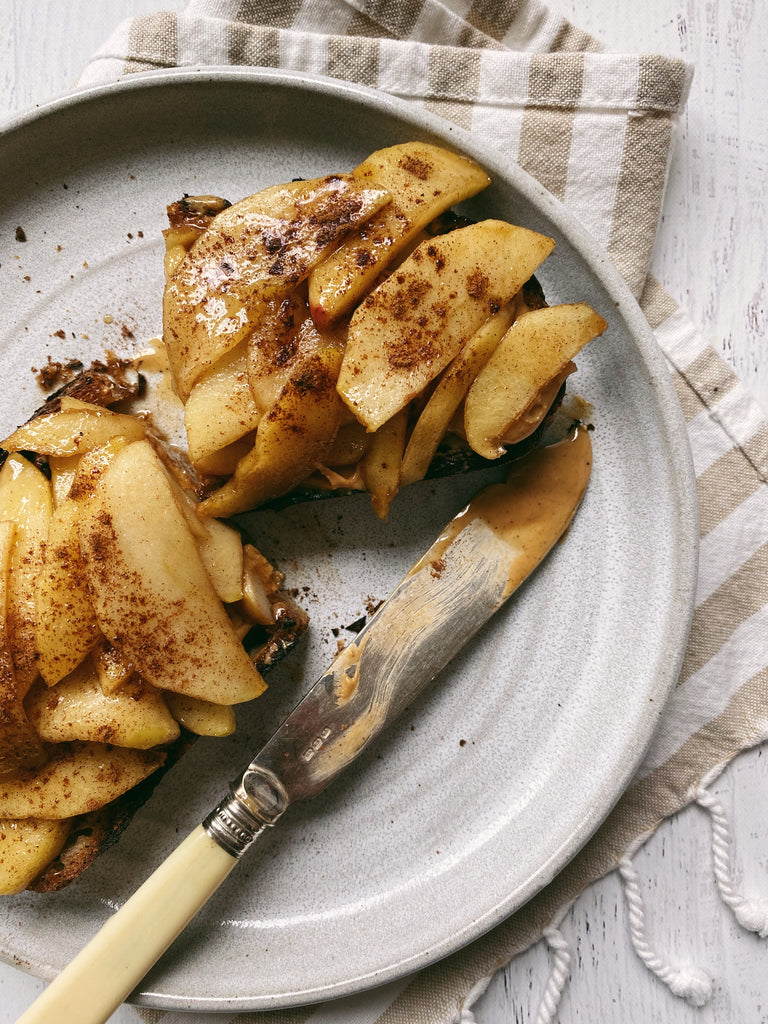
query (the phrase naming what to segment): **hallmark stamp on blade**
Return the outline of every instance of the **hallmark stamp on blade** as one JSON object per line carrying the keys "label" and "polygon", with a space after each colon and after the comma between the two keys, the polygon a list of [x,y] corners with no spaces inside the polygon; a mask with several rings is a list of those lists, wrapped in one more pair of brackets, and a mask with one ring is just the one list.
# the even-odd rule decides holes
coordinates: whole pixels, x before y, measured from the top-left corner
{"label": "hallmark stamp on blade", "polygon": [[331,729],[326,727],[301,756],[305,762],[309,762],[323,746],[331,734]]}

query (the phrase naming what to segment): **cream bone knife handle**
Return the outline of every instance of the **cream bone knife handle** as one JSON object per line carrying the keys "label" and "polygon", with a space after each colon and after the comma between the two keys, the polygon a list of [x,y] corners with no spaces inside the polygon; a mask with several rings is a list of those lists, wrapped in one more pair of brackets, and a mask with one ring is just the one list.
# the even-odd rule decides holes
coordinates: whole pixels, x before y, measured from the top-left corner
{"label": "cream bone knife handle", "polygon": [[16,1024],[104,1024],[234,869],[240,856],[284,812],[287,801],[280,799],[264,813],[261,807],[254,813],[252,794],[247,792],[248,777],[255,774],[250,770],[209,817],[184,840],[51,983],[19,1019]]}

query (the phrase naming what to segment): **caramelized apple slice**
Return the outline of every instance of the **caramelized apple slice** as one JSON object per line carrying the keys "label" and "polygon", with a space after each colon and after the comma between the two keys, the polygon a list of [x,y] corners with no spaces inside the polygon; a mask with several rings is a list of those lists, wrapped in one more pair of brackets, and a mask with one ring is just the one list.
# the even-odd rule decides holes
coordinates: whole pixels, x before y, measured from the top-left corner
{"label": "caramelized apple slice", "polygon": [[88,588],[81,556],[77,532],[77,522],[80,515],[80,504],[69,497],[53,514],[49,523],[42,561],[35,588],[35,639],[38,656],[38,668],[45,682],[51,686],[63,679],[77,667],[99,640],[100,633]]}
{"label": "caramelized apple slice", "polygon": [[126,447],[103,475],[77,527],[99,625],[105,636],[152,685],[224,704],[233,704],[256,698],[266,687],[239,641],[202,562],[193,536],[160,460],[147,442],[141,441]]}
{"label": "caramelized apple slice", "polygon": [[8,575],[16,528],[14,522],[0,522],[0,776],[14,773],[18,770],[39,767],[46,759],[40,740],[29,722],[18,691],[11,656],[6,625]]}
{"label": "caramelized apple slice", "polygon": [[42,562],[42,552],[52,511],[52,496],[49,482],[40,470],[22,456],[11,453],[0,470],[0,521],[8,520],[16,523],[15,538],[10,558],[7,604],[7,623],[9,644],[14,667],[18,692],[23,697],[38,674],[36,659],[35,624],[35,584]]}
{"label": "caramelized apple slice", "polygon": [[587,343],[606,329],[606,321],[586,304],[577,303],[542,308],[521,314],[503,338],[486,364],[470,387],[465,401],[464,422],[467,440],[474,451],[488,459],[494,459],[503,454],[509,430],[526,412],[542,391],[567,370],[569,362]]}
{"label": "caramelized apple slice", "polygon": [[354,415],[370,430],[375,430],[422,392],[461,349],[485,320],[511,300],[553,248],[553,240],[537,233],[499,221],[487,220],[422,243],[402,265],[364,300],[352,316],[346,350],[337,388]]}
{"label": "caramelized apple slice", "polygon": [[213,703],[181,694],[168,692],[167,697],[168,706],[176,721],[188,731],[196,735],[205,736],[224,737],[232,734],[235,730],[236,724],[234,711],[232,707]]}
{"label": "caramelized apple slice", "polygon": [[436,452],[472,382],[485,364],[514,319],[516,306],[513,300],[487,320],[446,368],[420,415],[411,433],[403,458],[400,475],[400,486],[406,486],[424,477]]}
{"label": "caramelized apple slice", "polygon": [[105,444],[115,436],[123,436],[131,440],[144,438],[145,430],[143,421],[135,416],[119,414],[104,408],[63,396],[59,411],[36,416],[1,443],[7,451],[28,451],[47,456],[70,456],[84,453]]}
{"label": "caramelized apple slice", "polygon": [[232,205],[217,216],[184,257],[166,285],[163,310],[164,336],[176,389],[184,402],[198,379],[250,332],[266,301],[286,295],[353,230],[390,200],[388,192],[347,175],[333,176],[272,187]]}
{"label": "caramelized apple slice", "polygon": [[184,419],[190,460],[200,471],[216,473],[218,466],[216,458],[221,451],[257,428],[260,411],[254,400],[250,387],[247,363],[247,341],[244,341],[210,368],[193,387],[184,409]]}
{"label": "caramelized apple slice", "polygon": [[106,742],[123,747],[146,749],[167,744],[178,738],[180,731],[160,692],[135,677],[131,681],[110,695],[103,693],[96,670],[86,662],[51,690],[39,682],[32,687],[25,700],[25,707],[30,721],[43,741],[56,744],[77,740]]}
{"label": "caramelized apple slice", "polygon": [[488,175],[473,161],[431,144],[410,142],[376,151],[354,170],[354,177],[376,183],[391,192],[393,201],[373,216],[312,272],[309,279],[309,299],[313,318],[320,327],[326,326],[351,310],[374,283],[381,272],[418,234],[427,224],[454,205],[477,194],[491,182]]}
{"label": "caramelized apple slice", "polygon": [[70,831],[71,823],[65,821],[24,819],[0,819],[0,895],[14,894],[23,891],[62,850]]}
{"label": "caramelized apple slice", "polygon": [[160,751],[141,751],[98,743],[77,742],[52,745],[48,763],[38,770],[22,772],[11,778],[0,780],[0,819],[14,818],[57,819],[69,818],[95,810],[114,800],[146,778],[164,763],[165,755]]}
{"label": "caramelized apple slice", "polygon": [[405,444],[408,419],[408,410],[404,408],[379,428],[371,437],[369,445],[361,464],[361,471],[366,488],[371,494],[374,511],[381,520],[386,521],[390,505],[400,486],[400,469]]}
{"label": "caramelized apple slice", "polygon": [[77,526],[85,504],[93,495],[99,478],[119,452],[130,443],[125,437],[114,437],[104,445],[86,453],[80,459],[68,496],[50,518],[35,588],[35,639],[38,669],[46,683],[51,687],[63,679],[78,666],[97,643],[101,636],[81,555]]}
{"label": "caramelized apple slice", "polygon": [[285,493],[305,479],[324,458],[332,443],[342,418],[343,407],[336,391],[336,382],[342,357],[341,351],[334,346],[318,350],[309,356],[283,389],[276,405],[260,422],[253,451],[241,459],[231,479],[199,505],[201,515],[225,517],[256,507],[272,498]]}

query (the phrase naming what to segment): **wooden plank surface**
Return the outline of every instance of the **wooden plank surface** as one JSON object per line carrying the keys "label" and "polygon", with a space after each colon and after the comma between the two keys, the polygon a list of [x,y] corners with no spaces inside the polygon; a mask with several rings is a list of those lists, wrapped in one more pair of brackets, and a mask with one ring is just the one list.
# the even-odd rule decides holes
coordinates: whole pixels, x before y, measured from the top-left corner
{"label": "wooden plank surface", "polygon": [[[559,0],[551,4],[614,50],[674,53],[695,61],[696,73],[687,110],[680,123],[653,271],[690,314],[712,345],[723,353],[764,408],[768,408],[766,281],[768,277],[768,219],[766,200],[768,153],[768,4],[760,0]],[[649,943],[667,963],[696,965],[712,974],[715,992],[708,1006],[696,1010],[671,995],[638,960],[630,945],[626,907],[615,875],[590,888],[566,917],[562,930],[573,951],[572,974],[556,1019],[562,1024],[659,1021],[671,1024],[757,1024],[768,1021],[768,943],[738,926],[717,895],[712,873],[710,820],[700,808],[691,808],[665,824],[634,860],[645,896]],[[0,116],[41,102],[69,88],[89,58],[122,18],[161,7],[181,11],[184,0],[0,0]],[[731,819],[737,875],[743,891],[768,897],[768,758],[760,748],[737,759],[713,788]],[[497,975],[475,1009],[477,1024],[516,1024],[533,1020],[550,972],[551,955],[542,943]],[[6,965],[0,965],[0,1023],[13,1021],[43,984]],[[137,1024],[134,1012],[124,1006],[113,1019],[117,1024]]]}

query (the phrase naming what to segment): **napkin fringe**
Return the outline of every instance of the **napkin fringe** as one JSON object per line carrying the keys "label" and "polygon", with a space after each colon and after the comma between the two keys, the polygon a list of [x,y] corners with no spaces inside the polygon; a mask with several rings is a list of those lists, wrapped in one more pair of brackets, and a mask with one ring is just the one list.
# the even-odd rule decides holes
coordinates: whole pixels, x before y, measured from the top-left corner
{"label": "napkin fringe", "polygon": [[721,899],[731,910],[738,923],[747,930],[756,933],[762,938],[768,937],[768,897],[764,895],[747,897],[738,892],[734,884],[731,857],[732,839],[728,819],[722,806],[714,795],[701,783],[694,793],[694,801],[709,814],[712,825],[712,841],[713,869],[718,892]]}
{"label": "napkin fringe", "polygon": [[[570,978],[572,955],[571,946],[560,929],[560,925],[574,903],[568,902],[542,931],[542,937],[552,954],[549,977],[540,1001],[535,1019],[535,1024],[553,1024],[556,1019],[564,991]],[[472,1008],[484,992],[495,975],[491,974],[479,980],[467,995],[453,1024],[478,1024]]]}
{"label": "napkin fringe", "polygon": [[570,945],[557,925],[553,923],[543,929],[543,937],[553,955],[550,973],[544,993],[541,999],[535,1020],[536,1024],[552,1024],[556,1018],[565,988],[570,977],[572,954]]}
{"label": "napkin fringe", "polygon": [[644,904],[638,875],[631,858],[647,838],[643,836],[633,846],[618,863],[618,871],[622,883],[629,914],[629,933],[634,950],[645,967],[668,987],[672,994],[684,999],[690,1006],[701,1007],[708,1003],[712,994],[712,981],[704,971],[693,965],[676,965],[667,963],[652,949],[646,937]]}

